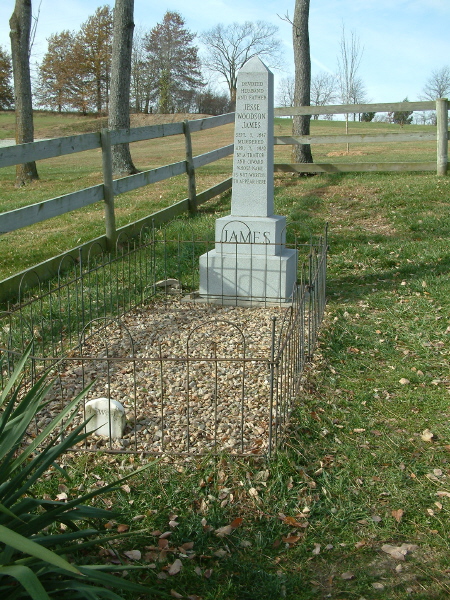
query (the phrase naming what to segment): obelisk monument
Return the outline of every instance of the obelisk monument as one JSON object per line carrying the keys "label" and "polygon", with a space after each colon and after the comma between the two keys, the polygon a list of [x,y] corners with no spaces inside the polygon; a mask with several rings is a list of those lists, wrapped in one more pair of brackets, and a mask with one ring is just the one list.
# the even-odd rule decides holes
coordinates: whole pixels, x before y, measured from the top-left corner
{"label": "obelisk monument", "polygon": [[284,216],[274,215],[273,180],[273,75],[256,55],[248,61],[239,72],[237,82],[231,215],[217,219],[215,230],[215,248],[200,257],[200,296],[206,299],[228,302],[233,301],[245,304],[250,301],[286,302],[290,300],[296,280],[297,262],[297,251],[285,248],[286,220]]}

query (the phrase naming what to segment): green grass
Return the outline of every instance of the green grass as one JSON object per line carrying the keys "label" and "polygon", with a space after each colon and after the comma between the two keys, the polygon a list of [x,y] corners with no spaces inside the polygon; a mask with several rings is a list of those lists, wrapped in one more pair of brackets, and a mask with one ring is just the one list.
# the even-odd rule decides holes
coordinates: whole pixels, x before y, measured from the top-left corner
{"label": "green grass", "polygon": [[[105,233],[103,205],[100,203],[0,236],[0,280]],[[0,211],[4,212],[102,183],[101,151],[95,150],[37,162],[40,180],[22,189],[15,188],[14,168],[0,169],[0,183],[2,190],[0,201]],[[413,143],[356,145],[350,147],[350,156],[345,155],[346,145],[317,146],[313,148],[315,162],[434,161],[436,149],[434,142]],[[115,197],[117,227],[125,225],[187,197],[187,177],[180,176]],[[182,136],[174,136],[166,139],[132,144],[133,161],[139,169],[144,170],[185,159],[184,140]],[[100,130],[105,124],[104,120],[72,114],[54,115],[39,111],[35,118],[35,138],[54,137]],[[192,135],[194,154],[200,154],[232,142],[233,127],[230,125]],[[197,191],[202,191],[231,175],[231,156],[196,171]],[[349,133],[400,132],[401,126],[383,123],[349,123]],[[312,134],[345,133],[345,123],[341,121],[319,121],[311,121]],[[14,112],[0,112],[0,137],[14,137]],[[291,128],[291,119],[276,118],[274,130],[276,135],[289,135]],[[275,162],[290,162],[290,147],[275,147]],[[433,127],[410,125],[407,131],[429,131]],[[139,116],[157,119],[162,115]],[[282,181],[289,180],[291,176],[283,176]]]}
{"label": "green grass", "polygon": [[[275,179],[276,211],[298,222],[299,236],[305,241],[329,222],[330,242],[327,313],[315,359],[304,380],[285,448],[269,462],[245,461],[225,456],[170,463],[162,461],[147,475],[143,474],[110,496],[101,506],[121,510],[123,517],[108,527],[126,524],[134,534],[129,540],[98,550],[103,561],[131,562],[125,551],[140,550],[139,563],[149,567],[137,580],[157,583],[160,589],[206,600],[256,600],[266,598],[355,600],[445,599],[450,593],[449,513],[450,507],[450,392],[449,358],[450,322],[449,179],[431,174],[366,173],[305,177],[278,174]],[[55,498],[60,484],[67,485],[69,497],[114,477],[143,462],[143,458],[90,455],[64,458],[71,478],[69,482],[52,469],[40,483],[38,491]],[[192,224],[204,233],[218,215],[227,210],[227,197],[205,206]],[[401,561],[382,550],[384,544],[417,546]],[[240,518],[243,522],[222,539],[214,531]],[[168,552],[161,551],[158,531],[171,531]],[[169,575],[167,569],[178,558],[183,566],[181,573]],[[421,160],[421,149],[408,148],[404,154],[414,153]],[[427,429],[434,435],[427,441]]]}

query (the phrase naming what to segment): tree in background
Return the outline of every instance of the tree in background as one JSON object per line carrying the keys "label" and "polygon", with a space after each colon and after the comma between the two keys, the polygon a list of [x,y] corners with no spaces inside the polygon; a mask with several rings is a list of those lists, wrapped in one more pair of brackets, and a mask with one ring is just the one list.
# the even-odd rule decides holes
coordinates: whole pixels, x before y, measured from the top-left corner
{"label": "tree in background", "polygon": [[250,22],[248,21],[242,24],[236,23],[226,26],[219,24],[202,35],[202,40],[205,46],[206,55],[203,63],[209,71],[222,75],[227,83],[233,108],[234,109],[236,98],[237,75],[242,66],[251,58],[257,54],[269,66],[275,66],[279,63],[281,42],[276,38],[277,27],[262,21]]}
{"label": "tree in background", "polygon": [[14,103],[14,93],[11,85],[12,69],[11,58],[8,52],[0,46],[0,109],[4,110],[12,107]]}
{"label": "tree in background", "polygon": [[294,106],[294,99],[295,81],[294,77],[287,77],[280,80],[277,92],[276,98],[276,102],[277,106],[284,107],[290,107]]}
{"label": "tree in background", "polygon": [[101,113],[104,107],[108,111],[112,42],[113,15],[110,7],[105,5],[96,9],[93,16],[89,17],[86,22],[82,24],[78,40],[81,46],[81,54],[85,64],[85,68],[91,77],[93,90],[93,96],[97,112]]}
{"label": "tree in background", "polygon": [[78,32],[63,31],[62,33],[50,36],[48,40],[48,48],[39,67],[39,81],[36,96],[40,106],[49,107],[61,110],[69,108],[77,110],[85,114],[91,110],[95,110],[99,113],[108,109],[112,43],[112,12],[108,5],[97,9],[93,16],[89,17]]}
{"label": "tree in background", "polygon": [[[295,72],[295,84],[294,101],[296,106],[310,106],[311,67],[309,37],[309,12],[310,0],[296,0],[292,26]],[[301,144],[293,146],[292,159],[294,163],[312,163],[313,159],[310,144]],[[295,115],[293,118],[293,134],[304,136],[310,134],[310,115]]]}
{"label": "tree in background", "polygon": [[[402,126],[409,124],[411,124],[413,119],[413,111],[395,111],[392,116],[392,122],[398,124]],[[404,98],[403,102],[409,102],[408,98]]]}
{"label": "tree in background", "polygon": [[130,87],[131,101],[133,109],[136,113],[142,112],[147,114],[152,108],[150,103],[155,101],[155,97],[156,81],[153,73],[147,61],[146,42],[145,40],[147,33],[142,27],[134,29],[133,43],[131,63],[131,83]]}
{"label": "tree in background", "polygon": [[[16,130],[16,144],[34,142],[34,129],[30,71],[29,64],[30,36],[32,17],[32,9],[31,0],[16,0],[14,10],[9,22],[10,28],[11,49],[14,83],[14,95]],[[16,186],[19,187],[39,178],[35,162],[34,161],[16,166]]]}
{"label": "tree in background", "polygon": [[[311,89],[310,93],[311,99],[311,104],[315,106],[323,106],[331,104],[337,100],[337,82],[336,77],[329,73],[319,73],[311,78]],[[317,120],[320,115],[314,115],[314,119]]]}
{"label": "tree in background", "polygon": [[227,93],[218,93],[209,88],[196,93],[194,99],[196,112],[201,114],[218,115],[226,113],[231,111],[231,103]]}
{"label": "tree in background", "polygon": [[450,70],[449,66],[445,66],[440,69],[434,70],[424,86],[422,97],[427,100],[434,100],[446,97],[450,94]]}
{"label": "tree in background", "polygon": [[374,120],[376,113],[377,112],[363,112],[361,116],[361,121],[364,122],[370,122]]}
{"label": "tree in background", "polygon": [[[350,39],[347,39],[344,24],[342,27],[342,34],[340,42],[340,53],[338,57],[338,77],[340,93],[340,97],[342,104],[355,104],[355,98],[359,98],[364,88],[362,81],[357,75],[363,52],[359,40],[353,30],[350,35]],[[348,118],[349,114],[347,112],[346,117],[346,134],[348,134]],[[347,143],[347,152],[350,146]],[[354,113],[354,120],[357,118]]]}
{"label": "tree in background", "polygon": [[203,84],[198,49],[193,43],[196,35],[185,28],[185,21],[178,12],[166,11],[162,23],[157,24],[145,38],[145,46],[147,53],[148,68],[153,73],[154,91],[154,96],[157,100],[159,113],[167,113],[185,109],[192,101],[192,96]]}
{"label": "tree in background", "polygon": [[75,71],[79,70],[73,59],[75,41],[75,37],[70,31],[62,31],[61,33],[51,35],[48,39],[48,49],[39,67],[38,75],[40,84],[37,87],[35,95],[39,105],[55,109],[59,112],[61,112],[71,106],[73,94],[73,86],[75,78]]}
{"label": "tree in background", "polygon": [[[134,0],[116,0],[114,10],[114,18],[111,71],[111,86],[108,125],[109,129],[130,129],[130,116],[129,112],[130,98],[131,64],[134,23]],[[132,161],[129,144],[113,145],[112,152],[112,165],[114,174],[132,174],[138,172]]]}

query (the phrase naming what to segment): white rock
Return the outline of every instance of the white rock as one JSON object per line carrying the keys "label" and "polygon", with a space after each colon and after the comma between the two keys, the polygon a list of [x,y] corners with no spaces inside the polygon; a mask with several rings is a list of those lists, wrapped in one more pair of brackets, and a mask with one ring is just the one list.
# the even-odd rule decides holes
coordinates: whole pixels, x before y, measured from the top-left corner
{"label": "white rock", "polygon": [[86,418],[92,417],[87,425],[87,432],[95,431],[96,435],[106,436],[109,437],[111,433],[111,439],[118,439],[122,437],[125,427],[126,420],[124,407],[121,403],[115,400],[106,398],[98,398],[86,402],[85,409]]}

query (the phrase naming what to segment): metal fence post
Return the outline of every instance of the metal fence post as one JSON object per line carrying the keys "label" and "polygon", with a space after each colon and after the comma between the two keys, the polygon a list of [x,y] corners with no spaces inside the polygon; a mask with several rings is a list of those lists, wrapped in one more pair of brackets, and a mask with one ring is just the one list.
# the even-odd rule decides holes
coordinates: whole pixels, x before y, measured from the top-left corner
{"label": "metal fence post", "polygon": [[188,188],[189,210],[190,214],[195,214],[197,211],[197,205],[196,184],[195,171],[193,159],[191,135],[190,132],[189,121],[185,120],[183,123],[183,130],[185,138],[186,160],[186,170],[188,178]]}
{"label": "metal fence post", "polygon": [[436,99],[437,138],[437,175],[447,175],[448,157],[448,100],[445,98]]}
{"label": "metal fence post", "polygon": [[114,251],[117,237],[114,207],[113,174],[112,169],[111,134],[109,129],[101,129],[102,163],[103,171],[103,180],[105,211],[105,219],[106,235],[107,251]]}

